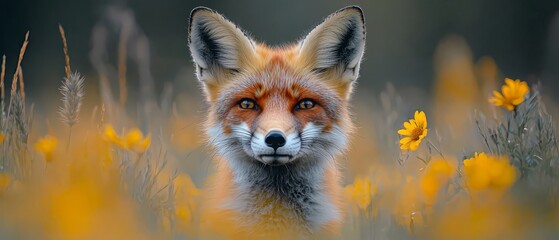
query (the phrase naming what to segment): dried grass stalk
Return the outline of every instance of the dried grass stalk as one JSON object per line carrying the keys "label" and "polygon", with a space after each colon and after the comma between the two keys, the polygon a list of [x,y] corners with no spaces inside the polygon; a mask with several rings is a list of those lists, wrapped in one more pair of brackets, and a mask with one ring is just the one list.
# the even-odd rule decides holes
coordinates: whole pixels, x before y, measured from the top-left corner
{"label": "dried grass stalk", "polygon": [[66,124],[71,127],[79,121],[79,114],[81,107],[84,95],[84,78],[78,72],[70,74],[70,78],[65,78],[59,90],[62,95],[62,101],[63,103],[59,110],[59,112],[62,121]]}
{"label": "dried grass stalk", "polygon": [[18,74],[21,69],[21,63],[27,47],[28,43],[29,35],[29,31],[25,34],[25,38],[22,47],[21,47],[16,68],[12,82],[10,100],[8,114],[10,113],[12,106],[13,99],[16,93],[17,87],[18,78],[19,74]]}
{"label": "dried grass stalk", "polygon": [[19,86],[20,94],[22,98],[22,99],[25,103],[25,87],[24,85],[23,70],[21,66],[18,73],[19,82]]}
{"label": "dried grass stalk", "polygon": [[28,119],[26,116],[25,108],[25,104],[23,100],[23,96],[19,95],[21,94],[17,92],[11,97],[11,101],[13,99],[12,115],[11,116],[12,127],[15,127],[15,129],[11,129],[17,134],[15,134],[22,143],[27,143],[29,132],[29,124]]}
{"label": "dried grass stalk", "polygon": [[65,68],[66,78],[68,78],[69,79],[71,74],[70,59],[68,51],[67,41],[66,38],[64,28],[59,23],[59,30],[62,40],[63,44],[63,48],[65,57]]}

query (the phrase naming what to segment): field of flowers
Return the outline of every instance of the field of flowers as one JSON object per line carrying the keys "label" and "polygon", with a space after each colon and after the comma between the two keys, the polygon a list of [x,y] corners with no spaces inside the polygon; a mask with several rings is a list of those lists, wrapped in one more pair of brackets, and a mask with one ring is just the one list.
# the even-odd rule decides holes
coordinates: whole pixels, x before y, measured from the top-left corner
{"label": "field of flowers", "polygon": [[[493,58],[473,59],[465,41],[455,35],[441,40],[435,55],[435,88],[430,96],[422,96],[423,108],[407,96],[416,96],[411,89],[400,90],[389,84],[375,100],[374,108],[356,98],[354,108],[358,129],[348,154],[340,159],[345,174],[346,222],[341,233],[344,239],[552,239],[559,235],[559,148],[553,115],[557,108],[542,90],[542,86],[502,76]],[[98,76],[79,75],[79,67],[71,66],[70,53],[64,31],[60,26],[62,39],[60,65],[65,71],[58,95],[61,101],[43,116],[35,116],[34,104],[26,100],[24,80],[24,56],[31,37],[27,34],[17,59],[3,57],[0,81],[1,94],[0,139],[0,239],[193,239],[217,237],[204,231],[199,207],[206,177],[211,171],[212,154],[204,147],[202,130],[203,112],[195,108],[190,115],[179,109],[185,105],[178,99],[155,100],[152,96],[142,96],[136,103],[127,98],[127,80],[126,41],[120,41],[117,53],[116,74],[108,74],[109,62],[97,62]],[[17,68],[12,71],[6,68],[6,61],[17,61]],[[97,95],[92,86],[101,88]],[[32,71],[33,66],[26,66],[25,70]]]}

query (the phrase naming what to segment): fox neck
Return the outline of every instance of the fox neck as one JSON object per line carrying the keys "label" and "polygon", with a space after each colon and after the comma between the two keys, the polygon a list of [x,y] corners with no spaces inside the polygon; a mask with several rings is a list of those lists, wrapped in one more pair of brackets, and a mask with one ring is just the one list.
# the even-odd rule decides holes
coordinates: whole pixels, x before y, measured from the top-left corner
{"label": "fox neck", "polygon": [[326,171],[329,164],[333,164],[334,159],[301,159],[292,164],[279,166],[269,166],[253,160],[239,159],[230,161],[233,175],[233,180],[236,187],[234,191],[234,199],[225,206],[242,214],[248,222],[257,223],[273,223],[276,228],[286,227],[296,224],[311,232],[326,224],[339,221],[341,217],[339,210],[332,198],[331,193],[327,191],[325,184]]}

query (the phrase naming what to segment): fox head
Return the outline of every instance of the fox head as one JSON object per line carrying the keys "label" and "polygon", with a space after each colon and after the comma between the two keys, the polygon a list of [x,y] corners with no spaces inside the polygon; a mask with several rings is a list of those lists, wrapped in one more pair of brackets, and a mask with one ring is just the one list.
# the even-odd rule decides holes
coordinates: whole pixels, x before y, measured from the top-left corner
{"label": "fox head", "polygon": [[234,24],[213,10],[203,7],[196,8],[191,13],[188,38],[189,46],[196,68],[196,75],[201,84],[210,107],[207,130],[210,142],[215,146],[220,155],[235,165],[257,164],[269,166],[286,165],[306,162],[312,164],[316,161],[327,162],[346,148],[348,135],[352,128],[348,107],[352,89],[359,74],[360,63],[365,49],[365,25],[363,13],[359,7],[353,6],[341,9],[329,16],[306,36],[297,43],[287,47],[269,47],[261,43],[256,42]]}

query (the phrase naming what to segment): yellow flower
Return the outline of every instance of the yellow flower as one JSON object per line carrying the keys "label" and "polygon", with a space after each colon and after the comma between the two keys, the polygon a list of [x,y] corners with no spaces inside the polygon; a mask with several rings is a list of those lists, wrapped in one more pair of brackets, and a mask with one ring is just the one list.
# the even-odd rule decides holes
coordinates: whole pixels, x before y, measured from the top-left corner
{"label": "yellow flower", "polygon": [[517,176],[516,170],[509,162],[508,158],[502,156],[498,157],[476,152],[474,157],[469,159],[464,160],[464,171],[466,179],[466,184],[471,190],[476,191],[489,189],[496,190],[501,190],[509,188],[515,181]]}
{"label": "yellow flower", "polygon": [[178,231],[183,232],[188,232],[192,231],[192,221],[193,217],[196,213],[198,197],[202,194],[202,191],[196,187],[189,175],[181,174],[174,179],[175,195],[175,206],[176,226]]}
{"label": "yellow flower", "polygon": [[377,189],[377,185],[374,185],[369,178],[363,177],[356,177],[353,184],[345,187],[345,194],[348,200],[353,206],[357,206],[358,209],[354,209],[357,211],[359,209],[363,210],[367,210],[368,207],[371,203],[372,198],[376,193]]}
{"label": "yellow flower", "polygon": [[429,204],[433,204],[441,187],[445,186],[448,182],[455,174],[455,167],[445,160],[441,159],[437,159],[430,162],[422,176],[420,186],[426,201]]}
{"label": "yellow flower", "polygon": [[116,144],[120,142],[119,138],[116,132],[112,126],[113,125],[107,125],[105,129],[104,135],[107,140],[112,143]]}
{"label": "yellow flower", "polygon": [[510,111],[512,111],[519,105],[524,101],[526,95],[529,91],[529,88],[526,82],[518,80],[513,80],[505,77],[505,82],[506,84],[502,86],[501,93],[497,91],[493,91],[493,97],[488,100],[496,106],[505,108]]}
{"label": "yellow flower", "polygon": [[0,132],[0,144],[4,142],[5,138],[5,134],[2,132]]}
{"label": "yellow flower", "polygon": [[403,124],[403,129],[398,130],[398,134],[405,136],[400,141],[400,148],[403,150],[409,150],[413,151],[417,150],[422,139],[426,136],[428,132],[427,125],[427,121],[425,113],[422,111],[416,111],[413,118]]}
{"label": "yellow flower", "polygon": [[135,145],[134,150],[137,152],[145,152],[147,150],[151,143],[151,137],[149,134],[148,136],[140,141]]}
{"label": "yellow flower", "polygon": [[133,129],[128,131],[128,133],[127,133],[123,143],[125,147],[123,148],[129,148],[136,145],[137,144],[141,141],[142,141],[143,135],[141,131],[139,129],[135,128]]}
{"label": "yellow flower", "polygon": [[53,154],[57,146],[58,142],[57,138],[53,136],[48,135],[44,137],[39,139],[35,145],[35,149],[43,154],[45,158],[45,160],[49,162],[53,160]]}
{"label": "yellow flower", "polygon": [[0,174],[0,194],[5,191],[8,186],[10,182],[10,178],[9,175],[1,173]]}
{"label": "yellow flower", "polygon": [[116,133],[115,129],[110,125],[106,125],[104,135],[107,141],[123,149],[137,151],[135,152],[141,153],[145,152],[151,143],[151,139],[150,135],[144,138],[143,134],[139,129],[135,128],[132,129],[127,132],[126,135],[120,136]]}

